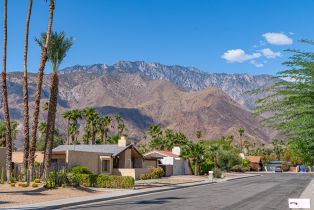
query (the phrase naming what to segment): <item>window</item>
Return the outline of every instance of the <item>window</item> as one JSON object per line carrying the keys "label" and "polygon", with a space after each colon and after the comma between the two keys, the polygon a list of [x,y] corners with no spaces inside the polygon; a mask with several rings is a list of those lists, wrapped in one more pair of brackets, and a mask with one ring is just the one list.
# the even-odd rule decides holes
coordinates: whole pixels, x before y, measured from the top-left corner
{"label": "window", "polygon": [[102,159],[101,162],[101,169],[102,173],[106,173],[110,172],[110,160]]}

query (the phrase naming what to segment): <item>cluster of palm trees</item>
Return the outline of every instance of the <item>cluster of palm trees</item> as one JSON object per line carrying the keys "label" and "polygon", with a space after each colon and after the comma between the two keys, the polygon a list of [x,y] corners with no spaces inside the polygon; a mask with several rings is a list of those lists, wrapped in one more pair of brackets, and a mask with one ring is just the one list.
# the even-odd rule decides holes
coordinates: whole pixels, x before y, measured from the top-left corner
{"label": "cluster of palm trees", "polygon": [[[110,129],[114,128],[114,122],[112,117],[107,115],[100,115],[94,108],[88,107],[82,110],[78,109],[69,110],[63,113],[63,117],[67,120],[66,139],[66,144],[78,144],[82,143],[87,144],[105,144],[109,143],[113,144],[117,143],[117,142],[121,135],[124,135],[125,125],[123,120],[120,114],[116,114],[114,117],[117,131],[115,134],[109,136]],[[81,124],[78,122],[84,120],[85,127],[84,128],[84,132],[81,140],[78,139],[80,135],[80,130]]]}
{"label": "cluster of palm trees", "polygon": [[[28,58],[29,30],[33,1],[29,0],[28,10],[26,20],[24,43],[24,63],[23,86],[24,112],[23,116],[24,138],[24,159],[23,161],[24,169],[29,169],[31,179],[33,178],[34,164],[40,111],[40,106],[43,78],[46,62],[49,61],[52,65],[52,71],[50,83],[50,96],[48,106],[47,129],[46,127],[45,143],[44,174],[47,174],[49,166],[53,140],[53,135],[55,127],[55,123],[58,89],[58,78],[57,71],[62,61],[73,43],[73,38],[66,38],[64,33],[52,32],[52,28],[55,5],[55,0],[49,0],[49,16],[47,32],[43,33],[36,41],[41,50],[41,54],[37,78],[37,83],[36,87],[31,131],[30,133],[30,128],[28,82],[27,76],[28,72],[27,64]],[[6,162],[6,176],[9,183],[12,174],[12,151],[13,149],[11,121],[10,121],[6,70],[7,48],[7,0],[4,0],[4,31],[2,75],[3,112],[5,129],[5,145],[7,149]]]}

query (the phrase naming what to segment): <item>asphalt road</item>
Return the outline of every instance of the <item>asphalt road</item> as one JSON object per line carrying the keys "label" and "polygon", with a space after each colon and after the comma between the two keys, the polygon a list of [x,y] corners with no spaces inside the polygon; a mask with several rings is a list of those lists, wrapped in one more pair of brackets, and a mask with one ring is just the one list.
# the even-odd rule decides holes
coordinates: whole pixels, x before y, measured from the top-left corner
{"label": "asphalt road", "polygon": [[174,209],[185,210],[199,210],[197,209],[210,210],[220,209],[227,210],[265,210],[269,209],[284,210],[288,209],[288,198],[298,198],[314,176],[311,174],[266,174],[261,176],[235,180],[222,183],[206,185],[153,194],[146,195],[103,202],[87,204],[81,206],[71,207],[66,209],[81,209],[114,210],[170,210]]}

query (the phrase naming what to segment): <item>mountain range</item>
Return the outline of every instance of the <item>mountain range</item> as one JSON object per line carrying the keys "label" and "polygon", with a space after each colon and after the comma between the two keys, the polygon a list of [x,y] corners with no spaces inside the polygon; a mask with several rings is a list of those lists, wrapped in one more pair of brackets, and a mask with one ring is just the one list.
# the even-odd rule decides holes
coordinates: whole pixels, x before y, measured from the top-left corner
{"label": "mountain range", "polygon": [[[156,63],[150,64],[142,62],[121,61],[113,65],[98,64],[85,66],[78,65],[59,70],[59,91],[57,121],[57,126],[62,134],[65,134],[66,123],[61,114],[66,110],[74,108],[84,108],[88,106],[95,107],[98,113],[112,115],[119,113],[125,121],[128,136],[134,141],[138,142],[142,140],[149,126],[153,124],[159,124],[164,128],[171,128],[184,133],[189,137],[193,139],[197,130],[201,130],[206,138],[217,138],[228,135],[238,135],[237,128],[242,127],[246,130],[245,138],[256,144],[267,144],[279,134],[271,129],[262,127],[259,119],[252,116],[250,110],[254,108],[254,100],[262,95],[252,95],[247,92],[254,89],[268,87],[277,81],[268,75],[253,76],[248,74],[210,74],[191,67],[173,66],[168,66]],[[8,73],[8,80],[9,98],[11,118],[20,122],[19,133],[16,144],[19,149],[22,145],[22,123],[23,115],[22,76],[21,72]],[[29,73],[30,112],[32,117],[34,95],[36,84],[36,74]],[[49,75],[45,75],[42,93],[42,105],[49,99]],[[43,111],[39,119],[44,121],[47,115]]]}

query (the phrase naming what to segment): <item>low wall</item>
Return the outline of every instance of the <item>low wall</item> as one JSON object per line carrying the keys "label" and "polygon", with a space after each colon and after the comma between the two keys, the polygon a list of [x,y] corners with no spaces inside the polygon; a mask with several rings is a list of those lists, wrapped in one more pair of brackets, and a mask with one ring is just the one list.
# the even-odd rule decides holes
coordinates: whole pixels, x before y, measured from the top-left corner
{"label": "low wall", "polygon": [[134,178],[135,179],[139,179],[140,177],[140,175],[144,174],[148,174],[150,172],[151,168],[135,168],[131,169],[127,168],[121,168],[117,169],[113,169],[112,173],[113,175],[126,176],[130,176]]}

